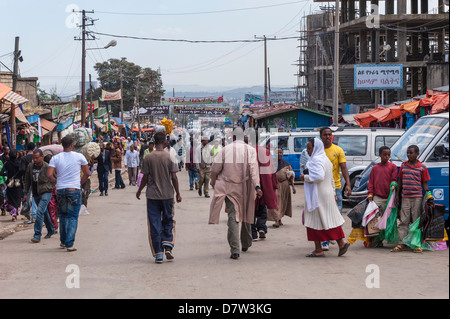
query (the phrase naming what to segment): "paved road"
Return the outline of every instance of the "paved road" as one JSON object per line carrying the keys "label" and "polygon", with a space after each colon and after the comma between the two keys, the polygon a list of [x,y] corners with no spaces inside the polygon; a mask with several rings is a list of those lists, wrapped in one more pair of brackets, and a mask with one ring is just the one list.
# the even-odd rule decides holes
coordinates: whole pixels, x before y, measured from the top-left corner
{"label": "paved road", "polygon": [[[449,250],[416,254],[411,252],[391,253],[389,247],[378,249],[365,249],[360,241],[352,245],[345,256],[337,257],[338,248],[333,245],[325,258],[305,258],[314,245],[306,240],[306,229],[301,224],[301,212],[303,208],[303,187],[299,184],[293,202],[295,217],[283,219],[285,225],[278,229],[269,228],[267,239],[254,242],[252,247],[237,260],[231,260],[226,235],[226,214],[222,213],[220,225],[207,225],[210,200],[188,190],[187,173],[183,171],[179,175],[183,202],[176,205],[176,232],[175,261],[155,264],[151,254],[148,242],[145,201],[135,199],[136,187],[128,187],[123,190],[110,190],[110,196],[103,198],[94,193],[89,200],[89,215],[80,216],[75,246],[79,249],[71,253],[59,248],[58,236],[43,240],[38,244],[31,243],[32,228],[17,232],[0,241],[0,298],[197,298],[201,299],[216,298],[281,298],[449,298]],[[351,222],[346,218],[344,229],[347,236],[351,230]]]}

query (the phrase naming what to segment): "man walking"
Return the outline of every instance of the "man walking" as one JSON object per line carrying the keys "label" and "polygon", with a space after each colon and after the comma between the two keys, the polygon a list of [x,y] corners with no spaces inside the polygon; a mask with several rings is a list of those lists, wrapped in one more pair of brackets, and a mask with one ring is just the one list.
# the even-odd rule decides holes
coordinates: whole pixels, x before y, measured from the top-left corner
{"label": "man walking", "polygon": [[173,162],[169,153],[164,150],[165,135],[161,132],[157,132],[154,137],[155,146],[155,150],[144,158],[142,169],[143,176],[142,181],[136,194],[137,199],[140,199],[141,191],[147,186],[146,194],[147,202],[147,209],[149,232],[149,240],[151,249],[156,263],[162,263],[164,253],[167,260],[172,260],[174,257],[172,252],[175,240],[174,235],[175,228],[174,213],[174,189],[176,194],[176,201],[179,203],[182,199],[179,190],[178,180],[176,174],[178,171],[178,167],[177,163]]}
{"label": "man walking", "polygon": [[100,146],[101,151],[99,155],[96,159],[97,165],[97,171],[99,182],[100,196],[108,196],[108,183],[109,173],[112,173],[112,165],[111,160],[110,151],[105,148],[103,143],[101,143]]}
{"label": "man walking", "polygon": [[[340,212],[342,213],[343,203],[342,189],[341,180],[341,171],[343,176],[346,183],[345,190],[345,195],[350,197],[351,193],[351,185],[348,170],[346,164],[346,159],[345,154],[342,148],[332,143],[333,138],[332,134],[332,130],[328,127],[323,127],[320,131],[320,137],[324,145],[326,155],[331,162],[332,163],[333,177],[335,184],[336,202]],[[323,250],[328,250],[329,246],[329,242],[322,242]]]}
{"label": "man walking", "polygon": [[55,233],[55,229],[53,225],[47,208],[52,196],[54,185],[47,177],[47,173],[49,164],[44,161],[44,155],[41,149],[37,149],[33,151],[32,158],[32,162],[27,167],[24,176],[24,194],[23,201],[26,202],[30,189],[37,207],[36,218],[34,226],[34,235],[31,241],[35,243],[40,242],[43,224],[44,222],[48,232],[45,238],[50,238]]}
{"label": "man walking", "polygon": [[[87,160],[81,153],[73,152],[74,146],[73,140],[71,136],[67,135],[62,140],[63,152],[53,156],[49,163],[49,167],[47,171],[47,177],[51,182],[56,183],[57,199],[59,205],[60,221],[60,247],[65,248],[69,251],[76,251],[74,244],[76,232],[78,224],[78,218],[81,205],[81,185],[85,183],[90,174]],[[57,179],[53,176],[56,170]],[[81,172],[83,172],[83,176],[81,179]]]}
{"label": "man walking", "polygon": [[201,143],[201,157],[200,162],[198,166],[199,184],[198,194],[202,197],[202,187],[206,198],[209,198],[209,189],[211,170],[212,157],[211,148],[209,144],[209,138],[205,135],[203,135]]}
{"label": "man walking", "polygon": [[[226,146],[219,152],[211,169],[211,184],[214,189],[214,194],[210,208],[210,213],[209,224],[218,224],[221,210],[223,203],[225,202],[228,215],[228,233],[227,237],[231,253],[230,259],[239,259],[240,241],[242,246],[242,251],[247,251],[252,244],[252,239],[251,226],[254,222],[255,204],[256,194],[259,198],[263,195],[260,186],[256,149],[244,143],[242,129],[238,128],[234,130],[233,143]],[[238,231],[242,222],[241,232]]]}
{"label": "man walking", "polygon": [[132,186],[136,186],[137,180],[137,170],[139,165],[140,167],[139,156],[139,152],[135,150],[135,146],[131,144],[125,156],[125,166],[128,170],[129,180],[129,185]]}

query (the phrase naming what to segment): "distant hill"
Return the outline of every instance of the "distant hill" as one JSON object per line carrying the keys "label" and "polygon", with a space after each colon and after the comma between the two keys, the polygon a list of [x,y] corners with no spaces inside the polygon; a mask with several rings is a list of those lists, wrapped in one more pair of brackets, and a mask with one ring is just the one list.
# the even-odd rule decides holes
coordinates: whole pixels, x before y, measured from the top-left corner
{"label": "distant hill", "polygon": [[[173,92],[173,89],[175,89],[175,97],[192,97],[215,96],[224,96],[224,98],[237,99],[243,99],[246,94],[255,94],[264,95],[264,87],[262,86],[243,87],[239,88],[221,87],[208,87],[197,85],[188,85],[172,86],[169,85],[165,86],[166,92],[166,96],[172,96]],[[281,90],[286,89],[286,87],[280,88],[272,87],[272,91],[277,91]]]}

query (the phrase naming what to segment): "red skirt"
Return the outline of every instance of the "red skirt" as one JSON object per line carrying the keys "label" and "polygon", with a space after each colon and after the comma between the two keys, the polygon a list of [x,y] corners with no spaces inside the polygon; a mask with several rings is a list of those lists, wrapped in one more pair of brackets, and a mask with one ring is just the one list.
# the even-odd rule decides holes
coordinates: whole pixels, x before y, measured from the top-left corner
{"label": "red skirt", "polygon": [[338,226],[338,227],[326,230],[317,230],[310,228],[307,227],[307,235],[308,241],[321,241],[338,240],[346,237],[343,231],[341,226]]}

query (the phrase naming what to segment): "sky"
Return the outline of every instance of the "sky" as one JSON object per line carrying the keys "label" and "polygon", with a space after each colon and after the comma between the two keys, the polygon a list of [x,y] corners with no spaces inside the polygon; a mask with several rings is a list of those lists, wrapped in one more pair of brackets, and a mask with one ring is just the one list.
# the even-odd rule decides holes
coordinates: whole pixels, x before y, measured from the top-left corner
{"label": "sky", "polygon": [[[309,0],[200,0],[102,1],[66,1],[56,0],[37,1],[23,0],[19,1],[2,1],[2,27],[0,31],[0,61],[12,69],[15,36],[20,36],[20,47],[23,60],[19,65],[20,75],[24,77],[38,77],[41,88],[48,91],[53,88],[63,97],[78,93],[81,79],[81,42],[73,39],[80,36],[80,28],[75,27],[78,17],[71,9],[95,11],[87,15],[95,20],[94,25],[87,28],[92,31],[117,35],[171,39],[204,40],[252,40],[256,37],[294,37],[298,35],[301,18],[318,8],[322,4]],[[187,86],[197,86],[237,88],[264,84],[264,42],[250,43],[189,43],[152,41],[117,38],[98,34],[96,40],[86,42],[86,48],[103,47],[113,39],[117,41],[117,45],[106,50],[88,50],[86,60],[86,81],[91,73],[93,81],[98,77],[92,65],[113,58],[125,57],[129,61],[144,67],[161,70],[163,83],[166,89],[178,91]],[[297,39],[267,41],[268,65],[270,72],[270,82],[272,86],[293,87],[297,84],[295,64],[299,55]],[[4,65],[0,65],[0,71],[7,71]],[[205,12],[223,11],[214,13]]]}
{"label": "sky", "polygon": [[[142,0],[93,0],[89,1],[73,0],[32,0],[3,0],[1,7],[2,26],[0,30],[0,63],[1,72],[13,68],[13,54],[15,37],[19,35],[23,61],[19,64],[20,76],[25,77],[38,77],[41,88],[48,91],[54,88],[59,96],[69,97],[79,93],[81,77],[81,41],[73,40],[81,34],[76,22],[81,21],[71,9],[93,11],[87,15],[96,21],[87,30],[101,33],[148,38],[196,40],[252,40],[256,37],[296,37],[305,16],[318,10],[326,3],[309,0]],[[166,42],[128,39],[98,35],[96,40],[86,41],[86,48],[102,48],[113,39],[117,41],[117,45],[106,50],[88,50],[86,60],[86,82],[90,73],[94,82],[97,76],[93,66],[98,62],[103,62],[109,59],[126,57],[129,61],[144,67],[161,70],[163,84],[167,91],[182,91],[189,87],[206,88],[238,88],[264,85],[264,42],[250,43],[198,43]],[[267,41],[268,66],[270,70],[270,83],[272,87],[293,88],[297,83],[297,63],[299,51],[297,38],[287,40]],[[430,3],[430,9],[436,6]]]}

